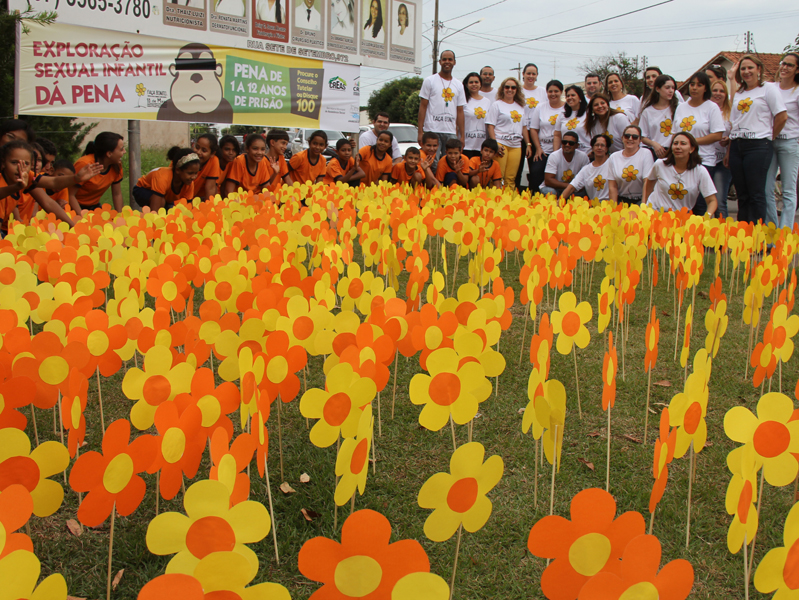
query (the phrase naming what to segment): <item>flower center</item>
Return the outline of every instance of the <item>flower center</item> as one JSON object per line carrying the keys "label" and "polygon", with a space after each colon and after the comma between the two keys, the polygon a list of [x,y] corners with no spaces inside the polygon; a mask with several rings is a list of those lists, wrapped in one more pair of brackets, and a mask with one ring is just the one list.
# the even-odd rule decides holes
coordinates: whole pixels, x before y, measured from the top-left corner
{"label": "flower center", "polygon": [[201,412],[202,416],[202,427],[209,427],[217,421],[221,414],[221,407],[217,398],[212,395],[205,395],[199,400],[197,405]]}
{"label": "flower center", "polygon": [[651,582],[639,582],[630,587],[622,593],[618,600],[658,600],[660,597],[657,589]]}
{"label": "flower center", "polygon": [[471,509],[477,499],[478,491],[478,485],[476,479],[470,477],[461,479],[451,486],[447,496],[447,503],[450,509],[458,513],[464,513]]}
{"label": "flower center", "polygon": [[334,580],[336,587],[340,593],[346,596],[358,598],[369,595],[379,587],[382,579],[382,568],[376,560],[368,556],[356,555],[345,559],[339,562],[335,569]]}
{"label": "flower center", "polygon": [[429,394],[433,402],[441,406],[450,406],[458,399],[461,389],[461,384],[457,374],[444,372],[434,376],[429,387]]}
{"label": "flower center", "polygon": [[345,392],[340,392],[330,396],[323,409],[324,418],[327,423],[335,427],[341,426],[344,422],[349,414],[351,409],[351,401],[349,396]]}
{"label": "flower center", "polygon": [[737,510],[741,523],[745,525],[748,520],[749,509],[752,503],[753,491],[751,482],[747,480],[744,485],[739,497]]}
{"label": "flower center", "polygon": [[134,466],[131,457],[127,454],[122,453],[116,456],[110,461],[103,475],[103,484],[106,490],[112,494],[116,494],[122,491],[129,483],[134,473]]}
{"label": "flower center", "polygon": [[38,465],[33,459],[23,456],[13,456],[0,463],[0,490],[4,489],[10,485],[17,483],[22,485],[31,493],[38,485],[40,477],[40,473]]}
{"label": "flower center", "polygon": [[283,382],[288,374],[288,364],[286,359],[282,356],[276,356],[270,360],[267,366],[266,372],[268,380],[274,384],[278,384]]}
{"label": "flower center", "polygon": [[428,327],[425,333],[425,344],[427,348],[433,350],[438,348],[441,344],[443,340],[443,334],[440,328],[436,326]]}
{"label": "flower center", "polygon": [[172,302],[177,296],[178,291],[176,284],[172,281],[167,281],[162,284],[161,293],[162,297],[169,302]]}
{"label": "flower center", "polygon": [[93,356],[102,356],[107,350],[109,346],[109,341],[108,337],[104,331],[94,330],[87,337],[87,347]]}
{"label": "flower center", "polygon": [[366,465],[368,455],[369,445],[367,439],[361,439],[352,453],[350,469],[352,473],[356,475],[360,474]]}
{"label": "flower center", "polygon": [[686,411],[684,418],[684,429],[689,435],[693,435],[696,431],[701,420],[702,414],[702,410],[701,405],[697,402],[693,402]]}
{"label": "flower center", "polygon": [[39,374],[42,380],[49,385],[57,385],[63,382],[69,376],[69,366],[65,359],[59,356],[51,356],[43,360],[39,368]]}
{"label": "flower center", "polygon": [[363,282],[360,278],[356,278],[351,281],[348,287],[347,293],[350,298],[353,299],[359,298],[363,292],[364,288]]}
{"label": "flower center", "polygon": [[565,335],[569,337],[574,337],[579,330],[581,324],[579,315],[575,311],[570,311],[565,314],[562,320],[562,330]]}
{"label": "flower center", "polygon": [[179,427],[172,427],[164,434],[162,442],[162,453],[164,458],[168,463],[173,464],[182,458],[186,444],[186,438],[184,433]]}
{"label": "flower center", "polygon": [[313,322],[309,316],[300,316],[293,322],[292,331],[294,335],[298,340],[303,341],[309,337],[313,331]]}
{"label": "flower center", "polygon": [[150,406],[158,406],[169,399],[171,392],[171,385],[168,379],[162,375],[156,375],[148,377],[143,387],[143,398]]}
{"label": "flower center", "polygon": [[776,421],[765,421],[757,427],[753,437],[754,448],[759,455],[765,458],[773,458],[780,455],[786,451],[791,441],[791,436],[789,431],[784,424]]}
{"label": "flower center", "polygon": [[213,552],[232,551],[236,543],[236,536],[230,524],[223,518],[216,516],[208,516],[197,520],[190,527],[186,535],[186,547],[192,555],[200,559]]}
{"label": "flower center", "polygon": [[783,570],[783,579],[785,583],[791,590],[795,590],[799,589],[799,540],[796,540],[788,551],[786,557]]}
{"label": "flower center", "polygon": [[571,546],[569,550],[569,560],[572,567],[580,574],[587,577],[591,577],[600,572],[607,562],[611,554],[611,544],[607,537],[598,533],[589,533],[577,539]]}

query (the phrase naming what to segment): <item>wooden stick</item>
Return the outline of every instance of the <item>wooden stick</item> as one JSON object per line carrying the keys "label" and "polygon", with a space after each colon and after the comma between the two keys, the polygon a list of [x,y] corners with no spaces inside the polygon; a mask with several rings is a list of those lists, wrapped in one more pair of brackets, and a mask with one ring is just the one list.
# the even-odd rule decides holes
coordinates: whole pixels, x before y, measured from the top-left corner
{"label": "wooden stick", "polygon": [[452,575],[450,585],[450,600],[452,600],[454,593],[454,586],[457,568],[458,559],[462,532],[463,526],[461,522],[458,529],[458,535],[456,544],[456,548]]}
{"label": "wooden stick", "polygon": [[[538,478],[538,468],[541,439],[540,438],[537,440],[535,440],[535,447],[536,453],[535,464],[534,487],[534,506],[537,507]],[[797,479],[799,481],[799,475]]]}
{"label": "wooden stick", "polygon": [[653,510],[650,516],[649,529],[648,535],[652,535],[654,520],[655,515],[655,511]]}
{"label": "wooden stick", "polygon": [[395,410],[395,404],[397,384],[398,355],[398,348],[395,352],[395,357],[393,383],[392,405],[391,416],[393,421]]}
{"label": "wooden stick", "polygon": [[107,591],[106,600],[110,600],[111,593],[112,571],[112,558],[114,534],[116,503],[114,502],[111,513],[110,535],[107,568]]}
{"label": "wooden stick", "polygon": [[555,478],[557,462],[557,457],[558,437],[558,427],[556,423],[555,428],[555,433],[553,455],[553,467],[551,483],[550,511],[549,515],[554,515],[554,505],[555,483]]}
{"label": "wooden stick", "polygon": [[[760,516],[760,512],[763,495],[764,481],[764,470],[765,469],[761,468],[760,479],[760,488],[758,496],[757,513],[759,520]],[[748,570],[750,574],[753,567],[754,556],[755,552],[755,547],[757,535],[757,531],[755,531],[752,540],[752,547],[749,560],[749,565]]]}
{"label": "wooden stick", "polygon": [[651,380],[652,372],[654,365],[651,366],[648,372],[648,378],[647,395],[645,411],[645,424],[644,439],[643,443],[646,444],[647,442],[648,426],[648,419],[650,399],[651,385]]}
{"label": "wooden stick", "polygon": [[607,457],[606,480],[606,492],[609,492],[610,459],[611,433],[611,406],[612,405],[608,404],[607,416],[608,420],[607,427]]}
{"label": "wooden stick", "polygon": [[159,499],[160,493],[159,495],[160,472],[160,468],[156,473],[155,496],[155,515],[158,516],[159,512]]}
{"label": "wooden stick", "polygon": [[31,418],[33,426],[35,438],[36,446],[39,447],[39,439],[36,419],[35,414],[35,406],[31,403]]}
{"label": "wooden stick", "polygon": [[382,427],[381,408],[380,391],[378,391],[377,394],[377,401],[378,423],[378,428],[379,436],[382,436]]}
{"label": "wooden stick", "polygon": [[689,460],[689,483],[687,503],[687,513],[686,536],[686,548],[688,548],[690,539],[690,529],[691,507],[692,487],[693,479],[694,459],[693,442],[691,442]]}
{"label": "wooden stick", "polygon": [[[337,519],[338,505],[334,500],[334,531],[338,530],[337,529]],[[340,436],[339,436],[336,443],[337,447],[336,452],[336,457],[338,457],[340,446]],[[336,486],[337,487],[339,479],[338,475],[335,475],[335,482],[334,491]]]}
{"label": "wooden stick", "polygon": [[279,446],[280,467],[281,477],[281,481],[285,481],[284,473],[283,456],[282,431],[281,415],[282,411],[282,406],[281,408],[282,400],[279,394],[275,402],[278,404],[278,424]]}
{"label": "wooden stick", "polygon": [[355,503],[356,491],[353,491],[353,494],[351,498],[351,510],[350,515],[352,515],[354,511],[355,507]]}
{"label": "wooden stick", "polygon": [[450,421],[452,437],[453,449],[453,451],[457,450],[457,445],[456,443],[455,430],[454,424],[451,413],[450,415]]}
{"label": "wooden stick", "polygon": [[268,470],[268,465],[267,456],[265,452],[264,462],[265,472],[265,476],[267,487],[269,507],[272,525],[272,529],[276,561],[278,565],[280,564],[278,550],[276,527],[276,523],[274,513],[270,482]]}
{"label": "wooden stick", "polygon": [[745,588],[745,600],[749,600],[749,582],[750,578],[747,557],[747,539],[746,532],[744,532],[743,549],[744,568]]}
{"label": "wooden stick", "polygon": [[525,318],[524,323],[523,334],[521,342],[520,352],[519,365],[521,365],[524,353],[527,324],[532,310],[532,304],[533,300],[530,297],[527,308],[525,312]]}
{"label": "wooden stick", "polygon": [[580,395],[579,380],[577,367],[576,350],[575,346],[573,344],[573,351],[575,372],[576,388],[577,392],[578,406],[579,416],[581,420],[582,418],[581,404]]}

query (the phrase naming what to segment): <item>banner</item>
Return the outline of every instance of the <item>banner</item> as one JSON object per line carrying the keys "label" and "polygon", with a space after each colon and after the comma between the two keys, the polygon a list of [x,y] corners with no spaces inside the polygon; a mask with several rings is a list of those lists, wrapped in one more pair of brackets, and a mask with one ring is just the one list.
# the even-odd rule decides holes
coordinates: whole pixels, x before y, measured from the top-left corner
{"label": "banner", "polygon": [[9,0],[10,10],[57,11],[57,23],[99,28],[127,37],[141,33],[168,39],[202,39],[204,43],[230,48],[245,49],[347,64],[368,66],[421,73],[422,5],[421,0],[29,0]]}
{"label": "banner", "polygon": [[98,29],[61,24],[47,25],[28,24],[29,33],[19,33],[16,87],[17,113],[29,114],[219,123],[331,129],[348,132],[359,131],[359,66],[336,63],[139,35],[123,35]]}

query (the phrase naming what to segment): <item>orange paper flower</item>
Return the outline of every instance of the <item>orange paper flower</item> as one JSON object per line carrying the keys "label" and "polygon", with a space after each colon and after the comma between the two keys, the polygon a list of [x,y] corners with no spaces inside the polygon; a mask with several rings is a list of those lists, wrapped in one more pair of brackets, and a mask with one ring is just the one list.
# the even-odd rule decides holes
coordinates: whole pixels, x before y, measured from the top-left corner
{"label": "orange paper flower", "polygon": [[215,431],[211,438],[210,452],[213,465],[210,470],[210,479],[223,482],[229,490],[230,496],[230,505],[233,506],[248,499],[250,490],[250,480],[248,474],[243,472],[251,460],[255,449],[255,442],[249,433],[240,433],[228,448],[230,439],[225,430],[220,428]]}
{"label": "orange paper flower", "polygon": [[24,550],[33,553],[33,547],[31,539],[23,533],[14,533],[29,521],[33,510],[33,500],[27,489],[23,485],[16,484],[6,487],[0,494],[0,558],[5,556],[17,550]]}
{"label": "orange paper flower", "polygon": [[656,364],[658,356],[659,332],[660,334],[659,321],[656,315],[656,306],[653,305],[649,322],[646,328],[646,334],[645,339],[646,343],[645,360],[645,373],[653,369]]}
{"label": "orange paper flower", "polygon": [[617,350],[613,343],[613,337],[612,332],[609,332],[609,350],[605,353],[602,370],[603,391],[602,394],[602,406],[603,410],[614,407],[616,392],[616,378],[618,367],[618,361]]}

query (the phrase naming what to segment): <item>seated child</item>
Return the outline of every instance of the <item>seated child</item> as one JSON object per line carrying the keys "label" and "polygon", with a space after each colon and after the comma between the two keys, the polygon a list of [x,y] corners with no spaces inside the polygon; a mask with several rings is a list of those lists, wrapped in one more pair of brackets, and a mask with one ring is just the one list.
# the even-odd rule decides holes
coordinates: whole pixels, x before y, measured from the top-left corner
{"label": "seated child", "polygon": [[357,160],[353,157],[352,144],[348,139],[342,138],[337,141],[336,146],[337,157],[327,162],[326,173],[323,182],[328,184],[340,181],[348,184],[353,183],[357,185],[358,181],[366,175],[358,164]]}
{"label": "seated child", "polygon": [[469,159],[461,153],[461,141],[455,137],[447,141],[445,146],[446,152],[438,164],[436,171],[436,180],[447,187],[454,184],[460,185],[464,187],[468,187],[470,170],[469,165]]}
{"label": "seated child", "polygon": [[422,139],[422,147],[420,151],[420,156],[421,160],[420,165],[425,175],[425,184],[427,188],[439,187],[439,183],[435,175],[437,164],[436,158],[438,149],[439,141],[437,134],[430,132],[424,132]]}
{"label": "seated child", "polygon": [[392,183],[407,183],[414,185],[422,183],[425,179],[425,172],[420,165],[421,159],[421,154],[419,149],[415,147],[410,147],[407,150],[403,161],[393,166],[391,177]]}
{"label": "seated child", "polygon": [[501,188],[503,182],[501,170],[498,161],[494,158],[498,151],[498,145],[495,139],[487,139],[482,142],[481,151],[481,156],[470,158],[470,174],[469,181],[472,188],[479,186],[484,188],[495,187]]}

